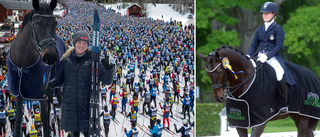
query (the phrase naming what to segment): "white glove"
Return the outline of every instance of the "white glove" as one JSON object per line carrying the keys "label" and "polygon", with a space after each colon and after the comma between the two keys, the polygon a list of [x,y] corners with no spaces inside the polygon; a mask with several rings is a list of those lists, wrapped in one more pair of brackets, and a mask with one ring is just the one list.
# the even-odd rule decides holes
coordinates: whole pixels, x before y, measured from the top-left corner
{"label": "white glove", "polygon": [[259,58],[256,60],[262,62],[260,63],[265,63],[268,57],[264,54],[261,54]]}

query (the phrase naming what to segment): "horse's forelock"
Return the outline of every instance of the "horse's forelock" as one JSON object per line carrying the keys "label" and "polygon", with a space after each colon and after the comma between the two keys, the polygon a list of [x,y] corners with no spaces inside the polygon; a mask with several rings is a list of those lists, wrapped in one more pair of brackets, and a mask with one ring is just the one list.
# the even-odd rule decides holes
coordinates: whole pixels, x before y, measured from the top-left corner
{"label": "horse's forelock", "polygon": [[38,14],[49,15],[53,15],[53,11],[50,6],[49,4],[45,3],[40,3],[39,7],[40,5],[40,8],[34,12]]}
{"label": "horse's forelock", "polygon": [[29,21],[30,21],[34,11],[33,9],[32,11],[28,12],[24,17],[23,19],[22,26],[21,30],[23,30],[23,29]]}

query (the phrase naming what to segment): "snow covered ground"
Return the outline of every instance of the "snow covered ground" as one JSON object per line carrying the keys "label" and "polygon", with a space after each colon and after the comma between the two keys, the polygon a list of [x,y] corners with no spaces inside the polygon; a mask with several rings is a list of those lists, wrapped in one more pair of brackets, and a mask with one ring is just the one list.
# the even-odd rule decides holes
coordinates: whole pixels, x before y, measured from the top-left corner
{"label": "snow covered ground", "polygon": [[[166,21],[170,21],[171,17],[173,22],[174,20],[178,21],[181,21],[183,25],[195,24],[195,20],[193,19],[188,19],[188,17],[190,13],[187,13],[183,15],[176,11],[168,4],[156,4],[156,6],[152,5],[154,4],[149,3],[148,5],[147,3],[147,17],[152,17],[150,18],[157,19]],[[126,16],[126,8],[122,9],[122,7],[120,10],[116,7],[120,6],[121,8],[122,4],[123,3],[120,3],[116,4],[105,4],[105,7],[108,8],[114,9],[117,12],[122,13],[120,14]],[[162,17],[163,14],[163,19]],[[193,14],[192,16],[194,16]]]}

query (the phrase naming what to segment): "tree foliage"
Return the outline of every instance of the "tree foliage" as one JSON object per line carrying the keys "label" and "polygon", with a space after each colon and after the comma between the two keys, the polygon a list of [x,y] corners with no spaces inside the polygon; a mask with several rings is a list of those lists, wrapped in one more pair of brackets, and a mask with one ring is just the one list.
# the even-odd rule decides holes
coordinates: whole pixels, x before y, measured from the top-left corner
{"label": "tree foliage", "polygon": [[319,63],[319,57],[320,49],[318,48],[320,43],[320,5],[310,7],[304,6],[299,8],[294,12],[290,13],[290,17],[287,22],[283,26],[286,34],[284,44],[290,57],[291,61],[309,68],[315,72],[320,76]]}

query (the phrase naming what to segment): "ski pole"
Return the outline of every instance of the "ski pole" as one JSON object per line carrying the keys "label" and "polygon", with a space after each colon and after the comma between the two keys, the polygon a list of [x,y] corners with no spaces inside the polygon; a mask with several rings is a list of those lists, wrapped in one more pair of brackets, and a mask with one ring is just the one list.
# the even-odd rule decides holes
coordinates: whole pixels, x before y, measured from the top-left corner
{"label": "ski pole", "polygon": [[117,137],[117,132],[115,126],[115,119],[113,120],[114,122],[114,130],[115,128],[116,135]]}
{"label": "ski pole", "polygon": [[[123,119],[122,128],[123,130],[124,121],[126,118],[126,115],[124,115],[125,118]],[[122,133],[122,130],[121,131]]]}

